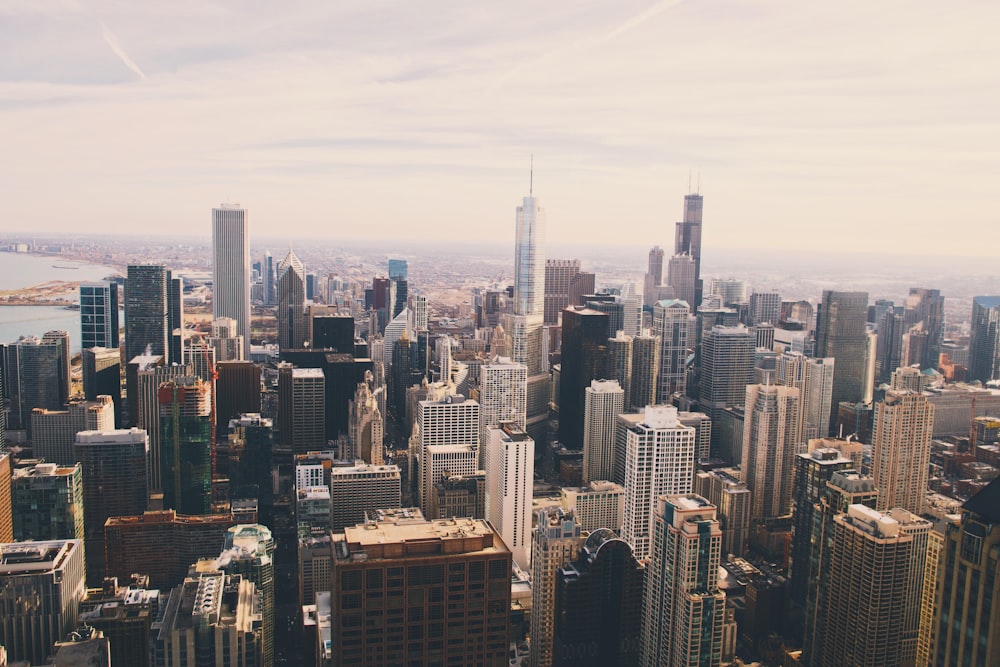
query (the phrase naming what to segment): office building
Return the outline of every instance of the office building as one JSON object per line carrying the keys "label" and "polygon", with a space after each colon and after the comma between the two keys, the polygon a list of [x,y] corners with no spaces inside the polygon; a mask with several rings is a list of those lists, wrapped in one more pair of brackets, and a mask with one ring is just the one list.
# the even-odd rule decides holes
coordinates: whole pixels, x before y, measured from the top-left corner
{"label": "office building", "polygon": [[511,563],[511,555],[497,532],[486,521],[466,519],[424,520],[402,516],[389,516],[333,534],[333,568],[329,586],[331,605],[329,656],[332,664],[480,664],[500,667],[508,664]]}
{"label": "office building", "polygon": [[82,283],[79,289],[81,328],[81,349],[97,347],[118,349],[120,343],[119,334],[119,304],[117,283],[109,282],[99,282],[95,283]]}
{"label": "office building", "polygon": [[480,390],[479,394],[480,414],[480,443],[487,443],[487,429],[498,426],[501,422],[513,422],[522,430],[526,428],[527,402],[527,369],[525,365],[504,357],[498,357],[480,367]]}
{"label": "office building", "polygon": [[73,465],[77,460],[73,447],[77,432],[88,430],[109,430],[114,428],[115,419],[113,402],[110,396],[98,396],[96,401],[74,401],[61,410],[48,410],[37,408],[31,414],[33,449],[35,456],[48,462],[63,465]]}
{"label": "office building", "polygon": [[661,343],[659,358],[658,386],[656,400],[657,404],[668,404],[674,394],[684,394],[686,390],[687,375],[688,337],[690,314],[690,307],[688,303],[677,299],[658,301],[653,307],[652,333],[659,337]]}
{"label": "office building", "polygon": [[275,576],[274,557],[276,546],[271,532],[267,527],[257,524],[244,524],[230,527],[225,534],[221,552],[217,559],[202,559],[197,565],[198,570],[210,571],[217,569],[229,575],[239,575],[246,581],[252,582],[260,596],[260,610],[262,621],[261,644],[263,656],[262,667],[272,667],[274,662],[275,602]]}
{"label": "office building", "polygon": [[905,319],[913,326],[917,327],[926,334],[926,344],[921,357],[912,363],[920,363],[921,368],[928,369],[936,369],[940,361],[941,347],[943,343],[944,325],[944,297],[938,289],[916,288],[910,288],[906,303]]}
{"label": "office building", "polygon": [[663,282],[664,259],[665,255],[664,250],[658,246],[654,246],[649,252],[647,273],[645,274],[643,295],[644,297],[644,305],[650,307],[660,299],[659,289]]}
{"label": "office building", "polygon": [[941,555],[934,620],[934,642],[929,663],[946,667],[965,665],[993,665],[1000,661],[1000,606],[995,601],[1000,598],[1000,579],[997,575],[997,554],[1000,547],[1000,480],[994,480],[963,504],[960,523],[948,525]]}
{"label": "office building", "polygon": [[230,318],[236,321],[236,336],[243,336],[244,356],[249,358],[250,333],[250,282],[249,229],[245,210],[237,205],[223,204],[218,208],[212,208],[213,252],[213,319]]}
{"label": "office building", "polygon": [[582,531],[592,532],[604,527],[620,534],[624,511],[625,491],[623,486],[614,482],[599,479],[581,487],[562,487],[560,493],[560,503],[564,511],[574,513]]}
{"label": "office building", "polygon": [[648,328],[632,338],[632,362],[631,366],[632,382],[629,407],[629,411],[637,411],[642,409],[646,406],[656,404],[659,385],[659,374],[661,362],[661,337],[652,334]]}
{"label": "office building", "polygon": [[721,666],[725,596],[717,586],[721,553],[722,533],[716,515],[716,508],[703,497],[693,494],[661,496],[657,498],[651,559],[647,566],[647,577],[642,610],[642,665],[653,667],[660,665],[692,665]]}
{"label": "office building", "polygon": [[514,561],[523,569],[527,569],[529,565],[534,474],[534,442],[515,422],[504,422],[487,430],[488,439],[483,445],[483,463],[486,474],[486,515],[510,550]]}
{"label": "office building", "polygon": [[183,279],[174,275],[172,271],[166,271],[167,300],[167,320],[168,344],[167,361],[171,364],[181,364],[185,362],[184,350],[185,346],[184,331],[184,322]]}
{"label": "office building", "polygon": [[[753,380],[755,337],[745,326],[713,326],[703,337],[701,355],[699,408],[716,424],[726,408],[743,408],[746,395],[746,388]],[[721,441],[719,429],[713,429],[712,450],[717,452]]]}
{"label": "office building", "polygon": [[533,531],[531,569],[532,612],[530,633],[531,637],[531,664],[535,667],[551,667],[553,659],[552,644],[555,621],[555,594],[557,573],[576,556],[585,539],[572,511],[566,512],[559,508],[540,509],[536,514],[537,520]]}
{"label": "office building", "polygon": [[194,573],[170,592],[161,615],[151,626],[151,646],[150,664],[154,667],[193,667],[197,665],[226,665],[234,667],[256,667],[264,664],[263,626],[260,607],[263,596],[256,588],[253,582],[239,575],[227,575],[219,571]]}
{"label": "office building", "polygon": [[16,344],[17,350],[16,356],[17,382],[11,385],[17,387],[17,399],[20,427],[28,429],[28,435],[32,435],[30,416],[33,409],[61,410],[68,401],[70,393],[70,369],[69,336],[65,331],[48,331],[42,338],[32,337],[21,337]]}
{"label": "office building", "polygon": [[151,492],[161,492],[163,483],[161,439],[161,409],[159,395],[159,385],[188,375],[192,372],[189,366],[178,365],[174,366],[163,366],[163,356],[141,357],[131,360],[127,372],[135,378],[130,384],[137,389],[128,393],[128,407],[131,414],[134,408],[135,416],[134,425],[145,431],[149,440],[149,471]]}
{"label": "office building", "polygon": [[109,518],[105,524],[105,538],[106,576],[116,577],[121,581],[128,581],[132,573],[139,572],[148,574],[150,587],[166,591],[182,582],[190,565],[203,558],[218,556],[225,532],[236,523],[232,514],[186,516],[178,515],[174,510],[146,511],[138,516],[121,516]]}
{"label": "office building", "polygon": [[45,664],[52,653],[54,644],[64,638],[77,627],[78,607],[86,592],[83,542],[78,539],[37,541],[0,544],[0,645],[5,646],[8,660],[38,665]]}
{"label": "office building", "polygon": [[967,376],[969,381],[979,381],[984,383],[990,380],[1000,378],[1000,296],[976,296],[973,300],[971,319],[968,371]]}
{"label": "office building", "polygon": [[105,549],[104,524],[110,517],[140,515],[148,509],[149,491],[146,471],[148,466],[148,438],[144,431],[134,428],[129,430],[82,431],[76,435],[75,450],[80,463],[84,503],[85,545],[87,556],[87,580],[95,585],[99,584],[105,575]]}
{"label": "office building", "polygon": [[919,514],[923,511],[929,470],[934,417],[934,407],[924,395],[913,392],[888,390],[884,400],[875,404],[872,469],[876,487],[880,490],[877,508],[881,511],[900,507]]}
{"label": "office building", "polygon": [[608,665],[627,667],[638,665],[641,642],[640,625],[642,610],[644,567],[635,557],[629,544],[608,529],[599,529],[589,535],[574,559],[556,572],[554,620],[552,636],[553,667],[601,667]]}
{"label": "office building", "polygon": [[722,534],[721,554],[725,557],[728,553],[739,556],[745,553],[749,541],[751,525],[751,492],[746,483],[736,477],[734,469],[716,469],[716,470],[696,472],[695,484],[695,492],[706,499],[717,509],[717,517]]}
{"label": "office building", "polygon": [[323,371],[317,368],[295,368],[288,365],[284,365],[279,368],[279,424],[280,442],[283,448],[295,454],[299,454],[326,449],[325,379]]}
{"label": "office building", "polygon": [[125,286],[125,358],[130,360],[141,355],[163,355],[168,363],[181,361],[170,357],[170,342],[171,330],[168,324],[168,272],[163,265],[128,265]]}
{"label": "office building", "polygon": [[230,420],[239,418],[243,414],[259,413],[261,408],[261,367],[249,361],[230,360],[218,362],[215,367],[217,376],[215,384],[216,392],[216,414],[217,436],[225,437]]}
{"label": "office building", "polygon": [[278,336],[278,344],[280,350],[299,349],[305,347],[306,337],[305,304],[305,268],[294,252],[290,249],[286,257],[277,266]]}
{"label": "office building", "polygon": [[606,343],[606,353],[605,366],[603,375],[604,379],[617,381],[624,393],[624,404],[623,409],[627,410],[631,404],[632,371],[633,353],[633,338],[619,330]]}
{"label": "office building", "polygon": [[703,296],[703,283],[701,275],[703,195],[698,194],[687,194],[684,199],[684,210],[683,221],[676,223],[674,255],[687,255],[693,259],[695,264],[695,298],[692,306],[696,307],[701,303]]}
{"label": "office building", "polygon": [[93,402],[101,395],[110,396],[113,403],[114,418],[116,429],[122,422],[123,416],[122,412],[123,408],[121,385],[121,360],[119,348],[90,347],[82,350],[82,377],[85,400]]}
{"label": "office building", "polygon": [[125,585],[119,586],[117,579],[111,578],[102,582],[102,587],[90,587],[79,608],[78,620],[81,627],[87,626],[102,633],[114,658],[114,664],[137,665],[147,665],[149,660],[149,631],[161,604],[166,602],[166,595],[161,596],[160,591],[147,589],[148,578],[142,575],[134,575]]}
{"label": "office building", "polygon": [[204,515],[211,514],[213,461],[212,451],[213,439],[211,420],[211,391],[209,385],[199,378],[178,377],[161,385],[158,391],[160,414],[161,477],[164,507],[188,515]]}
{"label": "office building", "polygon": [[[361,460],[374,465],[384,464],[384,419],[379,407],[378,395],[373,393],[374,377],[371,372],[366,372],[365,381],[359,383],[349,407],[349,453],[345,458]],[[375,392],[384,393],[384,390],[375,389]]]}
{"label": "office building", "polygon": [[583,479],[585,483],[600,480],[610,480],[614,473],[614,450],[616,431],[617,415],[625,411],[624,393],[617,380],[593,380],[585,392],[584,429],[583,434]]}
{"label": "office building", "polygon": [[38,463],[29,467],[16,468],[10,481],[12,522],[15,541],[83,540],[85,535],[84,490],[80,464],[62,467],[52,463]]}
{"label": "office building", "polygon": [[588,308],[570,307],[563,312],[561,369],[559,391],[559,440],[567,449],[582,450],[585,412],[585,392],[593,380],[600,379],[603,369],[606,348],[608,315]]}
{"label": "office building", "polygon": [[666,281],[672,290],[674,299],[685,302],[691,307],[695,304],[696,292],[695,288],[697,280],[695,261],[690,255],[682,254],[673,256],[669,261]]}
{"label": "office building", "polygon": [[217,362],[228,361],[240,361],[249,357],[248,351],[249,345],[242,335],[237,335],[237,320],[225,317],[214,319],[212,323],[212,335],[207,339],[207,343],[213,349]]}
{"label": "office building", "polygon": [[465,517],[479,519],[486,519],[486,475],[484,471],[478,471],[473,474],[467,475],[453,474],[446,470],[442,472],[440,481],[434,484],[432,492],[431,505],[432,516],[426,518],[433,519],[456,517]]}
{"label": "office building", "polygon": [[752,494],[751,519],[761,522],[790,514],[792,506],[795,458],[800,440],[800,404],[799,389],[772,385],[747,385],[746,390],[744,431],[741,466],[745,480]]}
{"label": "office building", "polygon": [[778,324],[780,320],[781,304],[781,296],[779,292],[775,291],[755,291],[751,293],[749,300],[748,321],[748,326],[758,326],[762,324],[769,324],[774,325]]}
{"label": "office building", "polygon": [[897,509],[882,514],[863,505],[850,505],[846,512],[833,517],[833,540],[829,563],[830,579],[821,626],[824,637],[821,654],[812,656],[813,664],[832,667],[850,664],[869,665],[891,665],[912,663],[915,659],[917,630],[914,623],[919,607],[919,578],[922,574],[926,552],[926,536],[930,523],[904,510]]}
{"label": "office building", "polygon": [[351,466],[333,466],[330,470],[330,492],[331,506],[329,526],[335,531],[340,531],[349,526],[353,526],[364,522],[366,513],[381,509],[400,507],[401,500],[401,487],[400,468],[395,465],[373,465],[357,461]]}
{"label": "office building", "polygon": [[13,529],[11,486],[12,471],[11,466],[11,454],[3,449],[0,442],[0,543],[14,542]]}
{"label": "office building", "polygon": [[[432,488],[439,480],[444,470],[448,470],[454,474],[473,474],[478,468],[480,413],[479,403],[459,395],[451,395],[442,400],[427,400],[418,402],[417,423],[419,441],[418,450],[421,466],[420,506],[426,517],[431,515],[430,497]],[[440,448],[431,452],[427,448],[432,446]],[[469,451],[472,457],[469,461]]]}
{"label": "office building", "polygon": [[836,422],[836,411],[841,402],[857,403],[863,399],[866,373],[866,354],[868,343],[865,324],[867,318],[868,296],[867,292],[845,292],[824,290],[822,303],[817,318],[816,343],[816,358],[833,357],[836,361],[834,372],[831,407],[831,425]]}
{"label": "office building", "polygon": [[646,406],[642,421],[629,425],[625,430],[625,504],[621,537],[632,546],[636,558],[643,559],[650,555],[653,524],[653,509],[658,496],[690,493],[694,474],[695,430],[680,423],[677,410],[671,406]]}
{"label": "office building", "polygon": [[544,324],[558,324],[560,315],[564,309],[570,305],[569,295],[574,278],[580,273],[580,259],[571,260],[545,259],[544,311]]}

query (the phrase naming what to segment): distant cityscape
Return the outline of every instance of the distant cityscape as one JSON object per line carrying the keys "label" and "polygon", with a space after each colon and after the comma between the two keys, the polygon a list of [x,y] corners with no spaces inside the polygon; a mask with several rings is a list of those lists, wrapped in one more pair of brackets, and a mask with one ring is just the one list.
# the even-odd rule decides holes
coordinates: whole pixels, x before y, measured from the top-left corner
{"label": "distant cityscape", "polygon": [[[850,258],[715,249],[702,242],[712,216],[700,191],[682,195],[679,217],[656,246],[585,249],[548,238],[546,211],[531,190],[514,209],[513,246],[268,240],[251,225],[253,209],[226,202],[204,213],[211,240],[9,235],[0,239],[0,325],[8,308],[44,306],[72,309],[74,329],[26,329],[0,347],[0,667],[80,664],[163,667],[401,665],[782,667],[1000,665],[1000,490],[1000,280],[967,263],[860,255]],[[3,276],[5,256],[39,257],[39,281]],[[109,268],[100,281],[75,279],[75,270],[90,264]]]}

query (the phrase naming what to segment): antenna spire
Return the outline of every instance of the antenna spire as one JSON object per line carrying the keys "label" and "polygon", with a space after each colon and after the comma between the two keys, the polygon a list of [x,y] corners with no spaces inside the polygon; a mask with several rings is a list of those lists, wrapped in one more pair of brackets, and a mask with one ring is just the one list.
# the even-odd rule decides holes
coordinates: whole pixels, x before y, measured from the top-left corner
{"label": "antenna spire", "polygon": [[700,194],[700,184],[701,174],[699,169],[699,172],[697,180],[697,189],[696,194]]}
{"label": "antenna spire", "polygon": [[692,170],[693,169],[689,168],[689,177],[688,190],[688,194],[692,194],[691,184],[692,186]]}
{"label": "antenna spire", "polygon": [[533,154],[531,154],[530,161],[530,166],[529,187],[529,197],[533,197]]}

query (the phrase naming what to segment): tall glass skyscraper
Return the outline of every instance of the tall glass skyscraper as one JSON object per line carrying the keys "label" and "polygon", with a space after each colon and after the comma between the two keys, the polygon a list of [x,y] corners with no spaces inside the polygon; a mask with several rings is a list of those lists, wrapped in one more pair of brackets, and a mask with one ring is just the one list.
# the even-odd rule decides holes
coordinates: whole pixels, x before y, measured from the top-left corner
{"label": "tall glass skyscraper", "polygon": [[118,290],[117,284],[108,282],[80,284],[81,345],[82,349],[96,347],[119,348],[119,323]]}
{"label": "tall glass skyscraper", "polygon": [[976,296],[973,300],[973,306],[971,318],[971,332],[968,371],[968,379],[985,382],[1000,377],[1000,296]]}
{"label": "tall glass skyscraper", "polygon": [[518,315],[538,315],[540,319],[544,314],[545,255],[545,238],[546,218],[544,210],[538,205],[537,199],[530,195],[523,199],[522,206],[517,207],[516,220],[514,313]]}
{"label": "tall glass skyscraper", "polygon": [[245,210],[236,205],[222,204],[220,208],[212,208],[213,245],[213,320],[224,316],[237,321],[237,335],[243,335],[244,357],[249,359],[250,331],[250,284],[251,280],[249,246],[249,233]]}

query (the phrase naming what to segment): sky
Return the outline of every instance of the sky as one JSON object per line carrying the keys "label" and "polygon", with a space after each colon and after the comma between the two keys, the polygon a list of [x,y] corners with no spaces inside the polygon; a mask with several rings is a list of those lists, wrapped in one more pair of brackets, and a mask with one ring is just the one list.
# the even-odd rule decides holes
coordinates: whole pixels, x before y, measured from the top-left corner
{"label": "sky", "polygon": [[334,2],[1,0],[0,16],[0,233],[27,230],[210,235],[210,208],[226,200],[246,206],[253,232],[268,236],[512,241],[516,207],[527,193],[533,154],[534,192],[547,212],[549,240],[671,245],[687,192],[704,194],[704,244],[723,247],[997,256],[1000,233],[1000,2],[922,0],[822,3],[781,0],[499,2],[340,0]]}

